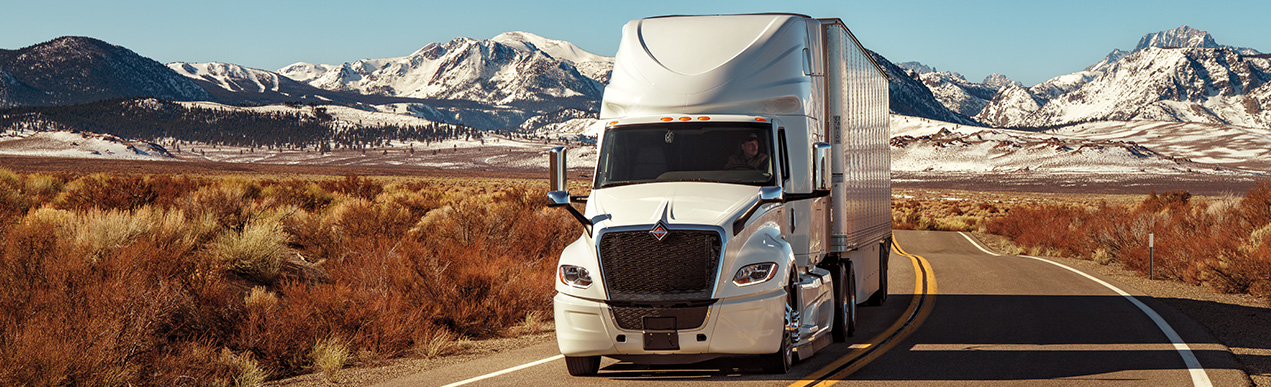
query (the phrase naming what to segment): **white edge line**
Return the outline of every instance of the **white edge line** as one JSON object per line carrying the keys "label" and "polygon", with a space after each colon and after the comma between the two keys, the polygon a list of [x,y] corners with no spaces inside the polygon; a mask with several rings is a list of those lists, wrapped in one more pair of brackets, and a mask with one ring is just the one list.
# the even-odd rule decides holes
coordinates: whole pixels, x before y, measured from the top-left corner
{"label": "white edge line", "polygon": [[[1057,262],[1036,257],[1022,255],[1018,256],[1052,264],[1076,273],[1112,290],[1128,300],[1149,317],[1168,338],[1182,358],[1189,371],[1194,386],[1207,387],[1213,387],[1212,382],[1188,345],[1164,319],[1152,309],[1128,293],[1106,282],[1081,271]],[[965,238],[977,248],[984,252],[994,256],[1002,256],[1002,254],[993,253],[982,246],[963,232],[958,233]]]}
{"label": "white edge line", "polygon": [[557,360],[561,359],[565,356],[562,354],[518,366],[513,367],[461,381],[445,385],[444,387],[452,387],[464,385],[486,379],[505,374]]}

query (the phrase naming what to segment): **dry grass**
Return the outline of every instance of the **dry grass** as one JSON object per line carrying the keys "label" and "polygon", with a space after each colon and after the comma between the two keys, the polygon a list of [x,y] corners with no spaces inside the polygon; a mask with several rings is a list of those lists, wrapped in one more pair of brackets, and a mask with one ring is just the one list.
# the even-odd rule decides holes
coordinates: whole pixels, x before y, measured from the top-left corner
{"label": "dry grass", "polygon": [[334,379],[340,367],[396,356],[439,356],[464,350],[468,340],[531,332],[550,312],[554,258],[581,230],[566,213],[545,207],[545,183],[508,180],[369,178],[354,176],[328,180],[221,178],[95,174],[81,177],[17,173],[0,168],[0,385],[252,385],[317,369]]}
{"label": "dry grass", "polygon": [[343,368],[350,357],[349,351],[347,346],[341,338],[333,337],[318,341],[314,345],[309,354],[315,368],[321,372],[327,381],[334,383],[339,383],[338,372]]}

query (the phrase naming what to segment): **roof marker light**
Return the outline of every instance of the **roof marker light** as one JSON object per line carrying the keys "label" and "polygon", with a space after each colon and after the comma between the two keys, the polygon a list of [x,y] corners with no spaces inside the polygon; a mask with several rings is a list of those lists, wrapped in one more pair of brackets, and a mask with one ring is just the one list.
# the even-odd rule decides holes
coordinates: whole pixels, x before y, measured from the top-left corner
{"label": "roof marker light", "polygon": [[708,116],[702,116],[697,118],[699,119],[697,120],[705,121],[709,121],[710,119],[710,117]]}
{"label": "roof marker light", "polygon": [[662,119],[661,117],[661,121],[671,121],[674,119],[670,117],[663,117]]}
{"label": "roof marker light", "polygon": [[757,121],[760,122],[767,122],[767,120],[765,118],[759,117],[754,119]]}
{"label": "roof marker light", "polygon": [[689,117],[680,117],[680,121],[689,121],[693,118]]}
{"label": "roof marker light", "polygon": [[620,122],[618,121],[610,121],[608,125],[611,126],[616,125]]}

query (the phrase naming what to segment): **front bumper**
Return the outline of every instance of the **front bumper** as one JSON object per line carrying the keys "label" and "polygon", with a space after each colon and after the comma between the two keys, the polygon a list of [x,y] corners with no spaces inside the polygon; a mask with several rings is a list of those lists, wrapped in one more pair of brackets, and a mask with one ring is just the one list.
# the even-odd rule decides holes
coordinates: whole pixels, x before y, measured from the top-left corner
{"label": "front bumper", "polygon": [[[678,338],[679,350],[644,350],[644,331],[619,329],[609,306],[602,301],[587,300],[559,292],[554,298],[554,312],[558,345],[561,353],[568,356],[619,355],[690,355],[709,354],[718,355],[767,354],[777,352],[782,337],[786,295],[783,290],[749,296],[720,300],[710,306],[705,323],[700,328],[674,331]],[[624,341],[618,342],[618,335],[624,336]]]}

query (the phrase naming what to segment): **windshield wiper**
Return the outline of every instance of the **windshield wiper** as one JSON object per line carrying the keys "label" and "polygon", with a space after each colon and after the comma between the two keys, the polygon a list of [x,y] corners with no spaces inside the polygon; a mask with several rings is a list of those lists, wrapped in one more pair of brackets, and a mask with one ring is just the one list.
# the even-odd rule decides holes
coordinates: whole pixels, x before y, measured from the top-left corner
{"label": "windshield wiper", "polygon": [[629,185],[651,182],[652,181],[623,181],[621,182],[616,182],[604,184],[597,188],[608,188]]}

